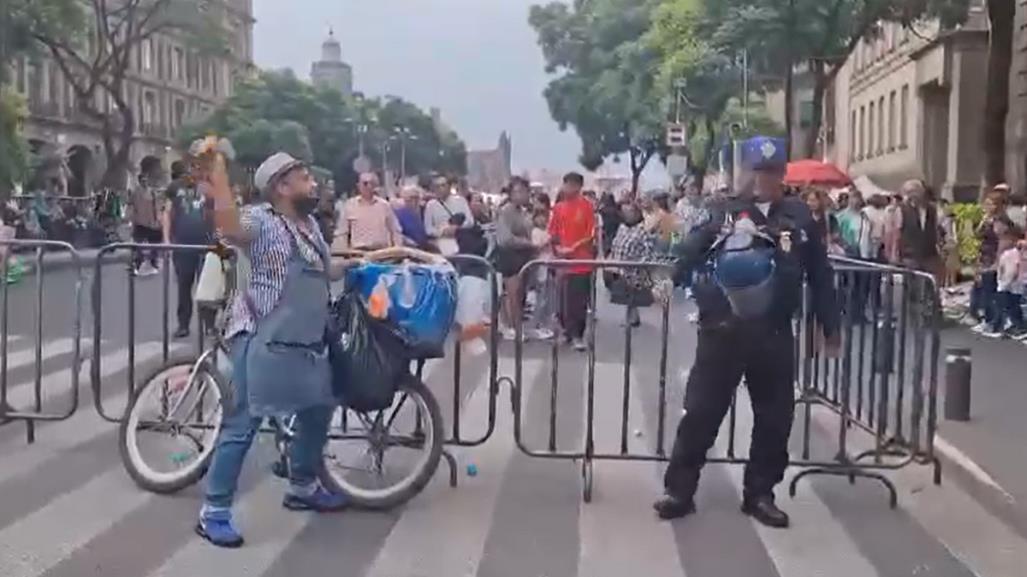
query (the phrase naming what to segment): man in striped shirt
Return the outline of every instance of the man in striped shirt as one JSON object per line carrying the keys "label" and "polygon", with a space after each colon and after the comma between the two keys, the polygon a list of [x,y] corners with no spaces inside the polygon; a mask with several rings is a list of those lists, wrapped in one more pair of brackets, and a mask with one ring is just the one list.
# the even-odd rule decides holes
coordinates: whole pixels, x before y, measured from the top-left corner
{"label": "man in striped shirt", "polygon": [[335,232],[332,248],[337,251],[354,250],[374,250],[401,245],[403,237],[398,220],[388,201],[378,196],[379,185],[377,176],[373,173],[365,173],[360,176],[358,183],[358,195],[346,201],[343,206]]}

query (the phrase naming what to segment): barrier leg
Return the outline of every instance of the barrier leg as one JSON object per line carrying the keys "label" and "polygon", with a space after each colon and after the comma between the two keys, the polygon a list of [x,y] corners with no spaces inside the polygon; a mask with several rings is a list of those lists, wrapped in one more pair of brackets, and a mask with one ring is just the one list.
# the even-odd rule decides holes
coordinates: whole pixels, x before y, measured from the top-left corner
{"label": "barrier leg", "polygon": [[[592,458],[587,454],[582,460],[583,499],[585,503],[592,503],[593,487],[594,471]],[[587,453],[591,453],[590,449]]]}
{"label": "barrier leg", "polygon": [[448,451],[450,450],[443,448],[441,455],[448,466],[449,470],[449,483],[450,487],[455,488],[458,486],[458,464],[454,456]]}
{"label": "barrier leg", "polygon": [[856,466],[846,466],[848,467],[828,468],[813,468],[807,469],[796,474],[792,479],[789,485],[789,493],[790,497],[794,498],[797,492],[797,484],[802,478],[812,475],[824,475],[850,477],[850,482],[854,482],[855,477],[859,477],[876,480],[885,486],[889,494],[889,506],[893,509],[897,508],[898,498],[897,490],[893,482],[885,476],[879,473],[864,470]]}

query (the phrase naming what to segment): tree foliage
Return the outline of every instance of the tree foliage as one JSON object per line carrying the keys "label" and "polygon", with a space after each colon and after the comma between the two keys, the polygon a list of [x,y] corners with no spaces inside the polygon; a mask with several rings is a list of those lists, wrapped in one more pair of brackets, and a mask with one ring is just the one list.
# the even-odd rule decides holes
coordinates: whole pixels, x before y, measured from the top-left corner
{"label": "tree foliage", "polygon": [[[107,165],[101,181],[103,185],[117,188],[125,184],[131,145],[136,129],[133,104],[127,101],[125,87],[133,56],[141,43],[160,33],[175,33],[188,45],[200,51],[217,53],[223,50],[224,30],[217,12],[225,8],[218,3],[201,0],[89,0],[70,3],[82,8],[87,26],[82,35],[68,37],[63,26],[54,26],[54,10],[28,10],[25,18],[27,34],[52,58],[68,81],[76,97],[76,108],[100,127]],[[24,0],[29,5],[46,4]]]}
{"label": "tree foliage", "polygon": [[6,86],[10,82],[9,74],[15,59],[38,52],[38,48],[33,38],[33,23],[43,22],[48,34],[74,38],[81,33],[83,26],[83,13],[79,0],[4,0],[0,5],[0,195],[5,196],[10,193],[16,183],[23,181],[27,174],[29,156],[21,129],[25,115],[24,104],[19,96]]}
{"label": "tree foliage", "polygon": [[402,140],[406,138],[406,162],[408,175],[436,171],[460,174],[465,173],[466,151],[463,143],[452,133],[437,130],[431,117],[414,105],[400,98],[372,99],[361,97],[348,99],[335,89],[310,86],[288,70],[264,72],[240,84],[233,95],[201,123],[182,128],[177,138],[183,146],[197,137],[212,133],[226,136],[233,141],[239,163],[252,169],[274,152],[283,151],[331,171],[339,185],[347,186],[355,180],[352,165],[359,154],[362,139],[365,154],[377,168],[383,166],[383,151],[390,170],[398,173],[402,159]]}
{"label": "tree foliage", "polygon": [[554,76],[544,92],[552,116],[563,130],[573,126],[581,141],[580,163],[587,169],[596,170],[608,157],[629,154],[634,189],[642,172],[653,157],[664,153],[663,134],[667,111],[667,98],[656,85],[653,73],[657,64],[656,52],[643,40],[650,27],[654,8],[660,3],[656,0],[578,0],[570,4],[556,2],[532,7],[528,21],[535,30],[546,64],[546,71]]}

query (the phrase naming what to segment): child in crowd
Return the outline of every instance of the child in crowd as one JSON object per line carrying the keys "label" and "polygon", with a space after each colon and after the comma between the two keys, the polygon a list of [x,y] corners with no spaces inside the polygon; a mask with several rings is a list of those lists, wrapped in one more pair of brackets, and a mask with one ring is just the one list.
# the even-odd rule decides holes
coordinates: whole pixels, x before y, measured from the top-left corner
{"label": "child in crowd", "polygon": [[[556,286],[555,271],[547,267],[538,267],[534,286],[535,300],[531,322],[532,328],[541,333],[551,333],[555,311]],[[551,238],[548,232],[549,214],[548,210],[544,208],[537,208],[533,214],[532,244],[538,249],[537,259],[542,260],[551,260],[553,256]]]}
{"label": "child in crowd", "polygon": [[1027,334],[1022,310],[1024,265],[1023,248],[1024,244],[1014,228],[1005,228],[999,235],[997,271],[997,291],[993,300],[992,322],[990,329],[984,332],[984,336],[995,338],[1004,337],[1022,339]]}

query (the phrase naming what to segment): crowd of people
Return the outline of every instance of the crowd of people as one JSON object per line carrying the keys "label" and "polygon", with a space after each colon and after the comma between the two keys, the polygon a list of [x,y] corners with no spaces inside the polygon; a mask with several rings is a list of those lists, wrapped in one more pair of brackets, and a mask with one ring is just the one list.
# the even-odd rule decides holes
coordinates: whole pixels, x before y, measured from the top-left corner
{"label": "crowd of people", "polygon": [[[935,278],[939,287],[954,293],[963,278],[972,279],[967,320],[974,323],[973,330],[986,337],[1027,339],[1027,329],[1023,314],[1023,297],[1027,283],[1027,241],[1024,236],[1027,214],[1023,196],[1011,194],[1008,185],[999,185],[985,194],[980,202],[982,216],[976,225],[961,226],[951,203],[937,197],[922,180],[909,180],[894,195],[874,194],[866,197],[854,186],[832,196],[823,190],[812,189],[801,192],[816,220],[831,253],[867,261],[897,265],[929,273]],[[961,240],[971,238],[977,254],[960,254]]]}

